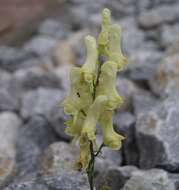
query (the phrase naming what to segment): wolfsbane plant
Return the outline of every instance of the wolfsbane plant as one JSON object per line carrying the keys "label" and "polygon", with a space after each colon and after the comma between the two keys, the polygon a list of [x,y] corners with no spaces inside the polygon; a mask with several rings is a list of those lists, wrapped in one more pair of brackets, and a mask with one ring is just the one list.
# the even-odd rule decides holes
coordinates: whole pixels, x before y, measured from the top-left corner
{"label": "wolfsbane plant", "polygon": [[[109,9],[105,8],[102,13],[102,28],[97,41],[94,37],[89,35],[85,37],[85,42],[87,53],[86,61],[82,67],[76,67],[72,68],[70,74],[71,88],[68,96],[64,100],[62,104],[64,108],[64,112],[68,115],[70,115],[70,119],[65,122],[67,126],[66,131],[67,134],[73,137],[73,141],[79,141],[80,151],[79,159],[77,160],[75,165],[78,170],[82,170],[87,172],[89,182],[91,190],[93,190],[93,178],[95,158],[98,156],[104,145],[112,149],[117,150],[121,148],[121,142],[124,138],[123,136],[115,132],[113,125],[113,115],[116,108],[120,107],[123,102],[122,98],[118,93],[116,89],[116,82],[117,72],[121,71],[127,63],[126,57],[122,54],[121,47],[121,30],[119,26],[115,24],[111,24],[110,21],[111,14]],[[103,137],[103,141],[102,145],[98,147],[96,143],[96,126],[98,122],[102,129]]]}

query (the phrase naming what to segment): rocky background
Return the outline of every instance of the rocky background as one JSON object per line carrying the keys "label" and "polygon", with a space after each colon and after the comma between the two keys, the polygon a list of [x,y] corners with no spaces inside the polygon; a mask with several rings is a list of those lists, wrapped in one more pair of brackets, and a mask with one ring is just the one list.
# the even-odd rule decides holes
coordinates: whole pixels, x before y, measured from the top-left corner
{"label": "rocky background", "polygon": [[[79,149],[70,145],[70,138],[64,134],[64,122],[66,118],[59,104],[67,92],[69,87],[68,75],[71,66],[83,64],[85,59],[85,48],[83,39],[86,34],[97,35],[100,29],[100,14],[104,6],[110,8],[115,22],[121,25],[123,33],[122,47],[129,60],[129,64],[123,72],[119,74],[117,84],[118,89],[125,99],[124,106],[115,112],[114,122],[116,130],[123,134],[126,138],[120,151],[112,151],[106,148],[97,161],[95,175],[96,190],[103,184],[110,186],[112,190],[179,190],[179,62],[179,1],[175,0],[75,0],[60,0],[45,4],[46,1],[33,1],[24,8],[21,1],[4,10],[3,6],[7,8],[4,3],[10,2],[1,0],[0,45],[0,189],[5,190],[89,190],[85,174],[74,171],[72,166]],[[15,27],[11,31],[8,27],[9,18],[13,19]]]}

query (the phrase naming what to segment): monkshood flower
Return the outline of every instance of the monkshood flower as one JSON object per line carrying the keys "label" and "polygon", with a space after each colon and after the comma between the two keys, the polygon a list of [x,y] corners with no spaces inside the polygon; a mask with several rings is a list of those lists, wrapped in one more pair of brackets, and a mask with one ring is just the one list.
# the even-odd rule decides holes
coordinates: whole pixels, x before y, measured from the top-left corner
{"label": "monkshood flower", "polygon": [[[79,158],[76,163],[77,168],[81,170],[87,169],[91,158],[90,145],[96,145],[96,127],[98,123],[101,126],[103,135],[103,144],[109,148],[117,150],[121,148],[122,141],[125,137],[115,132],[113,125],[113,118],[114,110],[122,105],[123,101],[116,88],[116,83],[117,73],[122,70],[127,63],[126,57],[122,54],[121,45],[121,30],[119,26],[115,24],[111,24],[111,14],[109,9],[104,9],[102,13],[102,28],[97,40],[91,36],[86,36],[85,41],[87,56],[86,60],[82,67],[75,67],[71,69],[70,76],[71,85],[69,93],[62,103],[65,113],[71,117],[64,123],[67,125],[66,132],[67,134],[73,137],[74,141],[78,141],[80,146],[80,153]],[[101,56],[105,57],[103,63],[100,59]]]}

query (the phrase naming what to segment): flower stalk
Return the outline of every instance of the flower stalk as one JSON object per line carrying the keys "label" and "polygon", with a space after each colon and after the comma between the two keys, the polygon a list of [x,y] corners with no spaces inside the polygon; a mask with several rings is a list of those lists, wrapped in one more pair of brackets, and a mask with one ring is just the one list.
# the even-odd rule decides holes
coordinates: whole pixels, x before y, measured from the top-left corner
{"label": "flower stalk", "polygon": [[[113,125],[113,114],[115,109],[123,103],[122,97],[117,93],[115,82],[116,84],[117,73],[123,69],[127,62],[126,57],[122,54],[121,47],[121,30],[118,25],[110,23],[110,16],[111,14],[109,9],[104,9],[102,13],[102,24],[101,31],[97,40],[93,37],[88,35],[85,39],[85,43],[87,52],[87,57],[83,67],[76,67],[72,68],[70,74],[71,88],[68,96],[63,101],[64,112],[72,117],[66,121],[67,127],[65,131],[69,135],[73,137],[73,141],[79,141],[80,149],[80,153],[79,158],[76,162],[76,169],[86,171],[90,187],[90,190],[94,190],[94,172],[95,160],[104,146],[108,147],[114,150],[117,150],[121,148],[121,143],[124,138],[123,136],[115,132]],[[97,149],[96,140],[96,127],[99,122],[102,129],[103,142]]]}

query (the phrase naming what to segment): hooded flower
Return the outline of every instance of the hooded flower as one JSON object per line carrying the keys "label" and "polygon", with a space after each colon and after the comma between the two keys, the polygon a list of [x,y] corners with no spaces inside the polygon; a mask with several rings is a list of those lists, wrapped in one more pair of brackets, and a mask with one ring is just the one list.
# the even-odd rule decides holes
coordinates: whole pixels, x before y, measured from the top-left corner
{"label": "hooded flower", "polygon": [[103,141],[105,145],[114,150],[117,150],[121,148],[121,143],[124,138],[124,137],[115,132],[113,128],[113,118],[112,120],[113,115],[113,111],[104,111],[100,118],[100,123],[102,127],[103,135]]}
{"label": "hooded flower", "polygon": [[[63,102],[64,112],[72,117],[64,123],[67,125],[65,132],[76,140],[79,139],[80,151],[80,156],[76,163],[77,169],[87,169],[91,157],[90,150],[91,145],[96,146],[96,127],[99,122],[102,129],[103,137],[103,143],[110,148],[115,150],[120,149],[122,140],[125,138],[117,133],[115,131],[113,127],[113,114],[115,109],[121,105],[123,101],[116,88],[116,84],[117,72],[122,70],[127,62],[126,57],[122,54],[121,47],[121,30],[119,26],[110,23],[111,19],[111,14],[108,9],[104,9],[102,13],[102,28],[98,38],[97,43],[94,37],[88,35],[85,40],[87,55],[86,61],[82,67],[75,67],[71,69],[70,76],[70,83],[71,81],[70,92]],[[106,57],[106,62],[101,62],[100,58],[102,56]]]}
{"label": "hooded flower", "polygon": [[117,69],[117,63],[116,63],[112,61],[108,61],[104,63],[101,68],[101,72],[99,80],[99,84],[97,88],[97,96],[102,95],[106,95],[108,99],[107,101],[106,108],[108,110],[113,110],[120,106],[121,105],[123,101],[121,95],[120,97],[116,89],[116,85]]}

